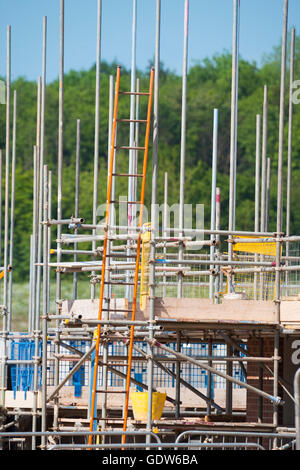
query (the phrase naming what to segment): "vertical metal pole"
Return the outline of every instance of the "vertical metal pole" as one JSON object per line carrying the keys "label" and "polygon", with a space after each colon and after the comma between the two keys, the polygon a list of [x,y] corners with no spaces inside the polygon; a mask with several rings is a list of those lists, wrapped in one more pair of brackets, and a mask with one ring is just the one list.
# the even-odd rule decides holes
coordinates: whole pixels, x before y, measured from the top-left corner
{"label": "vertical metal pole", "polygon": [[[48,287],[48,228],[46,224],[44,224],[43,229],[43,323],[43,335],[42,333],[43,341],[42,366],[42,415],[41,428],[42,432],[46,432],[47,422],[47,327],[48,301],[47,297]],[[44,164],[43,183],[44,193],[43,191],[44,208],[43,212],[44,220],[47,220],[48,214],[48,166]],[[42,446],[46,446],[46,437],[42,436]]]}
{"label": "vertical metal pole", "polygon": [[[45,114],[46,92],[46,64],[47,42],[47,17],[43,17],[43,34],[42,57],[42,69],[41,92],[41,100],[40,145],[40,151],[38,152],[39,158],[38,172],[39,194],[38,203],[39,207],[38,222],[38,238],[37,257],[37,261],[40,265],[42,258],[42,224],[41,224],[43,216],[43,176],[44,154],[45,126]],[[39,322],[41,302],[40,300],[41,296],[41,266],[37,266],[36,303],[35,313],[37,321],[34,320],[34,324],[39,328]]]}
{"label": "vertical metal pole", "polygon": [[[33,180],[33,242],[32,265],[32,294],[30,316],[30,320],[28,323],[28,331],[33,331],[34,341],[34,362],[33,385],[33,396],[32,419],[32,432],[36,432],[37,428],[37,420],[38,388],[38,383],[39,361],[38,357],[39,353],[39,320],[37,320],[36,309],[36,286],[37,268],[34,264],[37,262],[38,248],[38,236],[39,226],[38,221],[39,199],[39,165],[40,153],[41,131],[41,99],[42,83],[40,75],[38,78],[37,91],[37,112],[36,135],[36,145],[34,151],[34,165]],[[31,449],[36,450],[36,437],[33,435]]]}
{"label": "vertical metal pole", "polygon": [[[276,226],[277,236],[279,236],[282,230],[282,205],[283,183],[282,176],[284,144],[284,120],[285,98],[286,67],[287,32],[288,12],[288,0],[284,0],[283,26],[282,41],[281,70],[280,104],[279,129],[278,167],[277,196],[277,222]],[[276,269],[275,278],[275,286],[276,294],[275,298],[276,310],[275,322],[280,322],[280,272]],[[281,242],[276,242],[276,266],[279,267],[281,254]]]}
{"label": "vertical metal pole", "polygon": [[[37,250],[38,222],[38,213],[39,171],[38,165],[39,161],[39,156],[36,145],[35,147],[34,156],[34,185],[33,189],[34,195],[33,194],[34,203],[33,214],[34,218],[33,225],[33,245],[32,268],[32,304],[30,330],[28,331],[33,331],[35,344],[34,349],[34,364],[33,387],[33,396],[32,419],[32,430],[34,433],[37,429],[37,409],[39,388],[38,381],[39,359],[38,361],[39,349],[39,317],[35,313],[35,301],[36,297],[35,295],[36,291],[35,278],[36,270],[34,264],[36,262]],[[32,450],[36,450],[36,439],[33,435],[32,442]]]}
{"label": "vertical metal pole", "polygon": [[[102,7],[102,0],[98,0],[97,7],[97,35],[96,58],[96,81],[95,104],[95,120],[94,143],[94,161],[93,204],[93,225],[96,225],[97,221],[98,190],[98,182],[99,160],[99,141],[100,119],[100,82],[101,60],[101,29]],[[95,285],[91,283],[91,298],[94,299],[95,297]],[[92,248],[95,253],[96,250],[96,243],[94,240],[92,243]],[[93,235],[96,235],[96,229],[93,230]]]}
{"label": "vertical metal pole", "polygon": [[[180,417],[180,371],[181,363],[178,359],[178,361],[176,361],[176,372],[175,393],[176,405],[175,412],[175,419],[179,419]],[[178,330],[177,335],[176,348],[177,352],[181,353],[181,332],[179,331]]]}
{"label": "vertical metal pole", "polygon": [[[217,187],[216,190],[216,222],[215,224],[216,230],[220,230],[221,224],[221,191],[219,187]],[[222,289],[220,274],[220,266],[218,266],[217,269],[218,274],[215,278],[215,302],[218,303],[219,301],[219,293]],[[220,250],[219,246],[220,238],[220,234],[216,235],[216,240],[218,243],[215,251],[216,257],[218,257]]]}
{"label": "vertical metal pole", "polygon": [[[212,375],[210,371],[207,371],[207,396],[210,400],[213,398],[212,395]],[[208,356],[211,357],[212,357],[213,350],[212,345],[212,339],[209,339],[208,342]],[[207,409],[206,414],[209,416],[211,413],[211,405],[209,401],[207,404]],[[212,361],[208,361],[208,365],[212,367]]]}
{"label": "vertical metal pole", "polygon": [[[185,171],[185,160],[186,138],[186,112],[187,90],[187,81],[188,59],[188,37],[189,15],[189,0],[185,0],[184,13],[184,33],[183,56],[182,81],[182,103],[181,126],[181,141],[180,164],[180,185],[179,192],[180,190],[179,213],[179,222],[180,236],[183,236],[184,222],[184,193]],[[181,299],[182,295],[183,284],[182,275],[179,275],[178,284],[177,297]],[[183,259],[183,246],[181,242],[179,249],[179,259]]]}
{"label": "vertical metal pole", "polygon": [[[164,179],[164,201],[163,222],[163,236],[167,238],[167,233],[164,229],[168,227],[167,223],[168,223],[167,219],[168,211],[168,174],[169,173],[165,172]],[[164,274],[163,279],[163,297],[164,299],[167,295],[167,288],[166,284],[167,278]],[[163,249],[164,258],[165,258],[167,253],[167,249],[165,245]]]}
{"label": "vertical metal pole", "polygon": [[155,70],[154,85],[153,108],[153,152],[152,175],[152,202],[151,213],[152,229],[154,223],[156,220],[156,213],[157,191],[157,175],[158,153],[159,124],[159,81],[160,59],[160,26],[161,4],[161,0],[156,0],[156,25],[155,48]]}
{"label": "vertical metal pole", "polygon": [[[151,237],[150,258],[155,260],[155,239],[157,227],[156,214],[157,190],[157,174],[158,152],[158,143],[159,103],[159,81],[160,59],[160,42],[161,10],[161,4],[160,0],[156,0],[156,23],[155,46],[155,67],[154,86],[153,109],[153,152],[152,175],[151,215]],[[152,359],[153,353],[153,348],[149,343],[147,349],[148,354],[147,373],[148,397],[147,430],[152,430],[152,402],[153,380],[153,363]],[[150,288],[149,309],[149,340],[151,341],[154,336],[152,323],[154,319],[155,311],[155,264],[151,262],[149,272],[149,284]],[[146,437],[148,443],[152,442],[150,436]]]}
{"label": "vertical metal pole", "polygon": [[238,124],[238,94],[239,72],[239,36],[240,30],[239,32],[240,26],[240,0],[237,1],[239,1],[238,5],[237,26],[237,30],[236,45],[237,49],[236,56],[236,95],[237,111],[235,114],[235,131],[236,139],[235,143],[234,174],[234,182],[235,180],[234,189],[234,199],[233,210],[234,214],[233,219],[233,228],[235,231],[236,217],[236,185],[237,163],[237,146]]}
{"label": "vertical metal pole", "polygon": [[[226,380],[226,414],[231,416],[232,412],[232,383],[230,380]],[[232,361],[227,361],[226,366],[226,374],[232,377],[233,368],[233,364]],[[233,354],[233,348],[232,343],[228,342],[226,343],[227,347],[227,356],[232,358]]]}
{"label": "vertical metal pole", "polygon": [[[79,217],[79,204],[80,182],[80,141],[81,123],[80,119],[77,120],[76,135],[76,152],[75,175],[75,200],[74,217],[77,218]],[[78,280],[76,271],[73,275],[73,300],[77,299],[77,284]],[[78,243],[74,243],[74,250],[76,251],[78,247]],[[74,257],[74,262],[78,261],[77,260],[77,255],[75,252]],[[77,228],[74,233],[77,234]]]}
{"label": "vertical metal pole", "polygon": [[[263,400],[261,396],[258,396],[258,422],[261,423],[263,422]],[[259,376],[259,389],[262,390],[263,390],[263,369],[262,365],[260,365],[258,374]],[[262,338],[259,339],[260,347],[260,357],[263,357],[264,343],[264,339]]]}
{"label": "vertical metal pole", "polygon": [[41,77],[38,77],[37,90],[37,110],[36,133],[36,144],[34,148],[33,175],[33,228],[32,232],[33,236],[32,255],[32,270],[31,268],[32,276],[31,301],[29,305],[29,312],[28,331],[33,331],[35,327],[36,297],[36,290],[37,268],[34,264],[37,262],[38,240],[38,232],[39,228],[38,224],[39,194],[38,196],[39,178],[39,162],[41,130]]}
{"label": "vertical metal pole", "polygon": [[267,181],[266,208],[266,231],[269,231],[269,226],[270,208],[270,195],[271,175],[271,160],[269,156],[267,159]]}
{"label": "vertical metal pole", "polygon": [[265,231],[265,212],[266,206],[265,208],[266,198],[266,172],[267,150],[267,138],[268,116],[268,89],[266,85],[264,87],[263,117],[263,121],[262,142],[262,159],[261,182],[261,213],[260,228],[262,232]]}
{"label": "vertical metal pole", "polygon": [[[57,219],[62,220],[62,201],[63,169],[63,143],[64,121],[64,5],[64,0],[60,0],[60,47],[59,70],[59,111],[58,134],[58,177],[57,200]],[[56,324],[56,331],[54,371],[54,385],[57,386],[59,382],[59,368],[60,362],[58,357],[60,349],[59,344],[59,334],[58,330],[59,322],[57,319]],[[61,273],[57,270],[56,277],[56,312],[58,315],[60,311],[59,306],[61,299]],[[59,399],[56,395],[54,399],[53,426],[56,430],[58,426]],[[62,231],[62,227],[59,223],[57,226],[57,263],[61,262],[61,245],[60,240]]]}
{"label": "vertical metal pole", "polygon": [[256,119],[256,156],[255,179],[255,217],[254,230],[259,233],[259,213],[260,191],[260,146],[261,124],[261,116],[257,114]]}
{"label": "vertical metal pole", "polygon": [[[136,74],[136,35],[137,1],[133,0],[132,19],[132,40],[131,63],[131,81],[130,88],[131,94],[135,92]],[[129,174],[133,174],[135,151],[131,149],[134,145],[134,133],[135,127],[133,122],[135,114],[135,95],[133,94],[130,97],[130,120],[131,120],[129,128],[129,147],[132,147],[129,151]],[[132,226],[133,206],[130,202],[134,200],[133,191],[134,182],[134,178],[130,177],[128,179],[128,227]],[[126,290],[125,297],[130,301],[132,301],[133,290],[133,286],[127,285]],[[127,249],[127,253],[129,257],[127,261],[130,261],[130,246],[131,242],[128,241],[129,248]],[[127,282],[130,283],[130,271],[126,271],[127,278]]]}
{"label": "vertical metal pole", "polygon": [[[260,186],[260,147],[261,125],[261,116],[256,114],[256,156],[255,179],[255,212],[254,231],[257,232],[259,231],[259,208]],[[256,272],[254,275],[254,299],[257,300],[257,291],[258,277]],[[259,255],[255,254],[255,261],[258,261],[258,256]]]}
{"label": "vertical metal pole", "polygon": [[[139,145],[139,113],[140,99],[139,95],[136,96],[135,117],[136,121],[135,127],[134,146],[138,147]],[[138,152],[139,151],[135,150],[133,156],[133,172],[134,174],[138,174]],[[136,201],[137,199],[137,193],[138,183],[137,178],[133,178],[133,200]],[[132,210],[132,221],[136,221],[133,225],[136,225],[137,221],[136,223],[137,208],[136,205],[133,205]],[[140,91],[140,81],[138,77],[136,80],[136,92],[139,93]]]}
{"label": "vertical metal pole", "polygon": [[2,170],[3,162],[2,151],[0,148],[0,265],[2,262]]}
{"label": "vertical metal pole", "polygon": [[[49,170],[48,177],[48,220],[51,220],[52,216],[52,171]],[[51,282],[50,276],[51,272],[51,268],[52,267],[48,266],[48,290],[47,296],[48,300],[48,309],[50,312],[50,294]],[[48,229],[48,264],[49,266],[50,261],[51,253],[50,255],[51,243],[51,226],[49,226]]]}
{"label": "vertical metal pole", "polygon": [[[237,101],[238,93],[237,94],[238,86],[238,36],[239,0],[233,0],[234,19],[233,20],[233,35],[232,58],[232,79],[231,102],[231,122],[230,145],[230,176],[229,199],[229,230],[233,230],[235,227],[235,218],[236,174],[237,143],[237,125],[238,99]],[[232,243],[229,243],[228,250],[229,260],[232,260]]]}
{"label": "vertical metal pole", "polygon": [[13,261],[14,239],[14,226],[15,204],[15,184],[16,162],[16,153],[17,119],[17,92],[15,89],[14,94],[13,117],[13,130],[12,153],[12,158],[11,181],[11,216],[10,229],[9,262],[10,268],[9,279],[8,302],[8,331],[12,330],[11,329],[12,309],[12,300],[13,278]]}
{"label": "vertical metal pole", "polygon": [[[295,49],[295,28],[292,28],[291,35],[290,67],[290,73],[289,96],[289,116],[288,139],[288,150],[287,173],[287,188],[286,211],[286,236],[290,236],[290,202],[291,188],[292,166],[292,149],[293,127],[293,93],[294,71]],[[289,241],[286,244],[286,256],[289,257]],[[286,287],[288,287],[289,275],[288,271],[285,273],[286,277]],[[287,260],[287,266],[289,263]]]}
{"label": "vertical metal pole", "polygon": [[[29,292],[28,313],[28,332],[32,332],[32,321],[33,303],[34,294],[33,273],[34,262],[33,257],[33,249],[34,239],[32,233],[30,236],[30,253],[29,274]],[[36,154],[36,149],[35,152]]]}
{"label": "vertical metal pole", "polygon": [[2,405],[5,405],[6,375],[6,364],[7,344],[6,346],[8,331],[7,332],[8,324],[7,312],[8,270],[8,243],[9,221],[9,169],[10,147],[10,99],[11,77],[11,26],[7,26],[7,57],[6,66],[7,70],[6,97],[6,157],[5,180],[5,215],[4,238],[4,280],[3,287],[4,285],[3,298],[3,348],[1,361],[2,363],[2,381],[1,385]]}
{"label": "vertical metal pole", "polygon": [[[211,230],[215,230],[216,218],[216,195],[217,173],[217,162],[218,140],[218,110],[214,108],[213,131],[213,142],[212,165],[212,170],[211,203]],[[210,276],[209,283],[209,298],[212,299],[214,298],[214,280],[213,276]],[[210,260],[214,259],[215,251],[214,246],[210,246]],[[215,235],[211,235],[211,239],[212,241]],[[209,266],[212,270],[213,265]]]}
{"label": "vertical metal pole", "polygon": [[[63,123],[64,97],[64,0],[60,0],[60,50],[59,73],[59,111],[58,134],[58,183],[57,206],[57,216],[58,220],[62,220],[62,185],[63,179],[62,175],[63,169],[63,129],[64,121]],[[56,300],[59,301],[61,297],[61,276],[59,272],[57,273]],[[58,242],[57,251],[57,262],[61,262],[61,254],[60,250],[61,246],[60,242]],[[62,228],[60,224],[57,225],[57,237],[60,241]]]}
{"label": "vertical metal pole", "polygon": [[[113,116],[114,100],[114,79],[113,75],[110,75],[109,86],[109,112],[108,135],[108,170],[110,166],[110,160],[109,162],[110,156],[111,143],[112,133]],[[116,226],[116,220],[115,207],[114,203],[111,203],[111,224]],[[112,194],[111,199],[115,201],[115,175],[112,178]],[[116,171],[116,160],[114,155],[113,170],[114,174]],[[108,171],[107,177],[109,180],[109,169]],[[116,130],[117,133],[117,127]]]}
{"label": "vertical metal pole", "polygon": [[[262,159],[261,182],[261,213],[260,228],[262,232],[266,230],[266,186],[267,182],[266,180],[267,150],[267,138],[268,116],[268,90],[266,84],[264,87],[263,118],[263,122],[262,145]],[[265,278],[263,273],[260,273],[260,292],[259,299],[261,300],[265,299]],[[264,261],[264,256],[260,254],[260,261]]]}
{"label": "vertical metal pole", "polygon": [[[280,104],[279,129],[278,169],[277,196],[277,221],[276,228],[277,236],[280,235],[282,228],[282,201],[283,185],[282,176],[283,162],[284,140],[284,119],[285,97],[286,62],[287,36],[288,10],[288,0],[284,0],[283,26],[282,43],[281,70]],[[281,280],[278,268],[275,273],[275,322],[280,323],[280,298],[281,297],[280,286]],[[278,360],[279,336],[276,331],[274,341],[274,393],[277,393],[278,389]],[[281,243],[276,241],[276,267],[280,267],[281,249]],[[273,423],[276,427],[278,424],[278,406],[274,405],[273,419]]]}

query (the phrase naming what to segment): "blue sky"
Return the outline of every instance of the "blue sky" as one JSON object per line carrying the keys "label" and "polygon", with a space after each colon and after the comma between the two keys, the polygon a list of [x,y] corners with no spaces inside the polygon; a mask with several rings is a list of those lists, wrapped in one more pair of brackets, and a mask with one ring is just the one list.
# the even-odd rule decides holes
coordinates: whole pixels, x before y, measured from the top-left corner
{"label": "blue sky", "polygon": [[[41,73],[41,48],[43,15],[48,17],[47,82],[57,79],[59,68],[59,0],[0,0],[0,75],[5,76],[6,27],[9,23],[12,28],[12,79],[22,75],[31,80],[36,80]],[[189,66],[202,59],[227,50],[231,51],[232,43],[232,10],[233,0],[190,0],[189,43]],[[274,46],[279,44],[281,39],[282,25],[283,0],[241,0],[241,18],[240,53],[243,58],[260,64],[264,53],[269,54]],[[87,69],[95,62],[96,52],[96,22],[97,0],[65,0],[65,71]],[[109,61],[115,60],[129,67],[131,58],[131,38],[132,0],[102,0],[102,59]],[[167,67],[180,74],[182,67],[183,33],[183,20],[184,0],[161,0],[161,59]],[[155,0],[137,0],[137,67],[144,69],[154,54],[155,26]],[[289,29],[293,26],[300,32],[300,0],[290,0],[289,15]]]}

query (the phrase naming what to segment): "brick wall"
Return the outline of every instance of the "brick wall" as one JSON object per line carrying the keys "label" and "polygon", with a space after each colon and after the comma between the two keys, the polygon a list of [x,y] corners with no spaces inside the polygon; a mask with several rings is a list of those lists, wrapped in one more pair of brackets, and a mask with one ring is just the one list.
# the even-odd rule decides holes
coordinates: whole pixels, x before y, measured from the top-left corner
{"label": "brick wall", "polygon": [[[247,422],[258,422],[259,402],[259,395],[253,392],[247,391],[247,406],[246,410],[247,416]],[[247,368],[248,384],[253,386],[259,389],[259,364],[254,362],[248,362]],[[263,397],[262,402],[263,411],[262,418],[262,423],[273,423],[273,414],[274,408],[272,403]],[[249,338],[247,345],[247,349],[250,356],[261,356],[260,343],[260,339],[256,338]],[[263,338],[263,357],[274,357],[274,342],[273,338]],[[273,396],[273,377],[265,371],[263,371],[263,391]],[[280,340],[279,349],[279,356],[282,356],[283,346]],[[282,418],[279,406],[279,424],[281,424]],[[279,385],[278,395],[282,397],[282,391]],[[273,363],[271,362],[266,364],[273,370]],[[281,375],[282,366],[279,362],[279,375]]]}

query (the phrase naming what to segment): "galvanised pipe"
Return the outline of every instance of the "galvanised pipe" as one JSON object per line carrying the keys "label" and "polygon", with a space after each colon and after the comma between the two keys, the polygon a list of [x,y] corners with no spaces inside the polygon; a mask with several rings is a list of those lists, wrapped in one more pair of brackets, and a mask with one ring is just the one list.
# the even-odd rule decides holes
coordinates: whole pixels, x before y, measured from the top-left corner
{"label": "galvanised pipe", "polygon": [[[158,347],[174,355],[179,358],[184,358],[188,361],[198,366],[215,374],[220,376],[226,380],[228,380],[235,384],[247,389],[250,391],[255,393],[265,398],[278,405],[283,405],[284,401],[279,397],[273,396],[250,385],[232,377],[216,369],[209,366],[205,363],[195,360],[192,358],[181,353],[175,351],[163,345],[154,339],[152,342],[153,345]],[[148,342],[147,338],[144,340]]]}
{"label": "galvanised pipe", "polygon": [[[46,431],[47,415],[47,331],[48,297],[48,265],[48,230],[46,225],[43,228],[43,316],[44,314],[43,323],[43,329],[42,336],[43,340],[42,347],[43,352],[42,355],[42,420],[41,427],[42,431]],[[43,171],[43,186],[44,190],[43,194],[44,208],[44,217],[48,217],[48,166],[44,164]],[[42,444],[46,445],[45,444],[45,440],[46,439],[42,438]]]}
{"label": "galvanised pipe", "polygon": [[6,66],[7,70],[6,85],[6,158],[5,181],[5,209],[4,242],[4,272],[3,295],[3,307],[2,311],[3,317],[3,345],[1,363],[2,374],[1,389],[1,402],[4,407],[5,405],[6,375],[6,363],[7,345],[6,343],[8,331],[7,305],[8,269],[8,241],[9,219],[9,168],[10,146],[10,98],[11,76],[11,26],[7,26],[7,55]]}
{"label": "galvanised pipe", "polygon": [[[213,128],[213,141],[212,164],[212,176],[211,199],[211,230],[216,230],[216,195],[217,173],[217,164],[218,142],[218,109],[214,109]],[[209,298],[212,299],[214,298],[214,281],[211,276],[209,286]],[[213,243],[210,247],[210,259],[214,259],[214,252],[215,252]],[[213,241],[213,236],[211,233],[210,237],[211,239],[211,244]],[[213,269],[213,265],[211,265],[210,268]]]}
{"label": "galvanised pipe", "polygon": [[13,118],[13,131],[12,154],[11,181],[11,208],[10,231],[9,258],[9,264],[12,268],[9,273],[8,300],[8,331],[12,330],[11,329],[12,309],[12,300],[13,278],[13,264],[14,242],[15,213],[15,191],[16,157],[16,149],[17,127],[17,91],[14,90]]}
{"label": "galvanised pipe", "polygon": [[[37,254],[37,262],[41,264],[42,254],[42,225],[41,223],[43,219],[43,175],[44,157],[45,135],[45,114],[46,92],[46,65],[47,43],[47,17],[43,16],[43,30],[42,53],[42,67],[41,90],[41,102],[40,133],[39,152],[37,152],[38,158],[37,174],[38,194],[38,217]],[[36,284],[35,315],[33,322],[34,328],[39,329],[39,322],[41,303],[41,284],[42,270],[40,266],[37,266],[36,271]]]}
{"label": "galvanised pipe", "polygon": [[195,265],[208,264],[212,264],[212,261],[215,265],[232,266],[253,266],[251,265],[262,266],[271,267],[275,265],[275,263],[273,262],[265,262],[245,261],[239,261],[231,260],[233,261],[213,260],[184,260],[161,259],[157,259],[153,262],[156,264],[164,263],[186,265]]}

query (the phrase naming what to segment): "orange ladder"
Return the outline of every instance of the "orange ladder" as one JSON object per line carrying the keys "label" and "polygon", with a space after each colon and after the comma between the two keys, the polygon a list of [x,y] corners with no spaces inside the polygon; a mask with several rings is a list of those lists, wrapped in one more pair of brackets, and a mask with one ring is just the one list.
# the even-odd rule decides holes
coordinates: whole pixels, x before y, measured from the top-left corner
{"label": "orange ladder", "polygon": [[[131,321],[135,320],[140,259],[142,237],[141,231],[143,220],[143,210],[145,194],[146,175],[148,156],[152,102],[153,98],[154,74],[154,68],[151,69],[150,79],[149,92],[126,92],[120,91],[120,75],[121,67],[118,65],[116,78],[114,108],[110,153],[105,222],[102,256],[102,265],[100,285],[100,297],[98,315],[98,320],[101,321],[103,311],[109,311],[109,307],[112,296],[112,289],[114,285],[126,285],[121,281],[110,281],[110,271],[109,266],[112,255],[110,252],[110,240],[109,233],[110,213],[112,204],[120,204],[122,201],[111,200],[112,194],[112,187],[113,177],[141,178],[141,190],[140,201],[128,201],[128,204],[140,204],[140,209],[138,225],[139,228],[137,237],[135,261],[135,267],[133,287],[132,315]],[[119,95],[141,95],[148,96],[147,119],[143,120],[122,119],[118,119]],[[116,146],[116,140],[117,122],[137,122],[146,124],[145,139],[144,147]],[[114,172],[114,160],[117,149],[142,151],[144,152],[142,173],[128,174],[130,173],[118,173]],[[95,409],[97,389],[97,379],[99,360],[100,339],[101,327],[99,322],[96,332],[96,343],[90,415],[90,432],[93,431],[95,419]],[[133,352],[134,326],[132,324],[130,334],[127,369],[126,390],[124,412],[124,421],[123,430],[126,431],[127,427],[128,410],[131,375],[132,356]],[[89,444],[92,444],[92,433],[89,437]],[[125,435],[123,435],[123,442],[125,442]],[[106,294],[103,292],[106,286]],[[104,308],[105,303],[108,307]]]}

